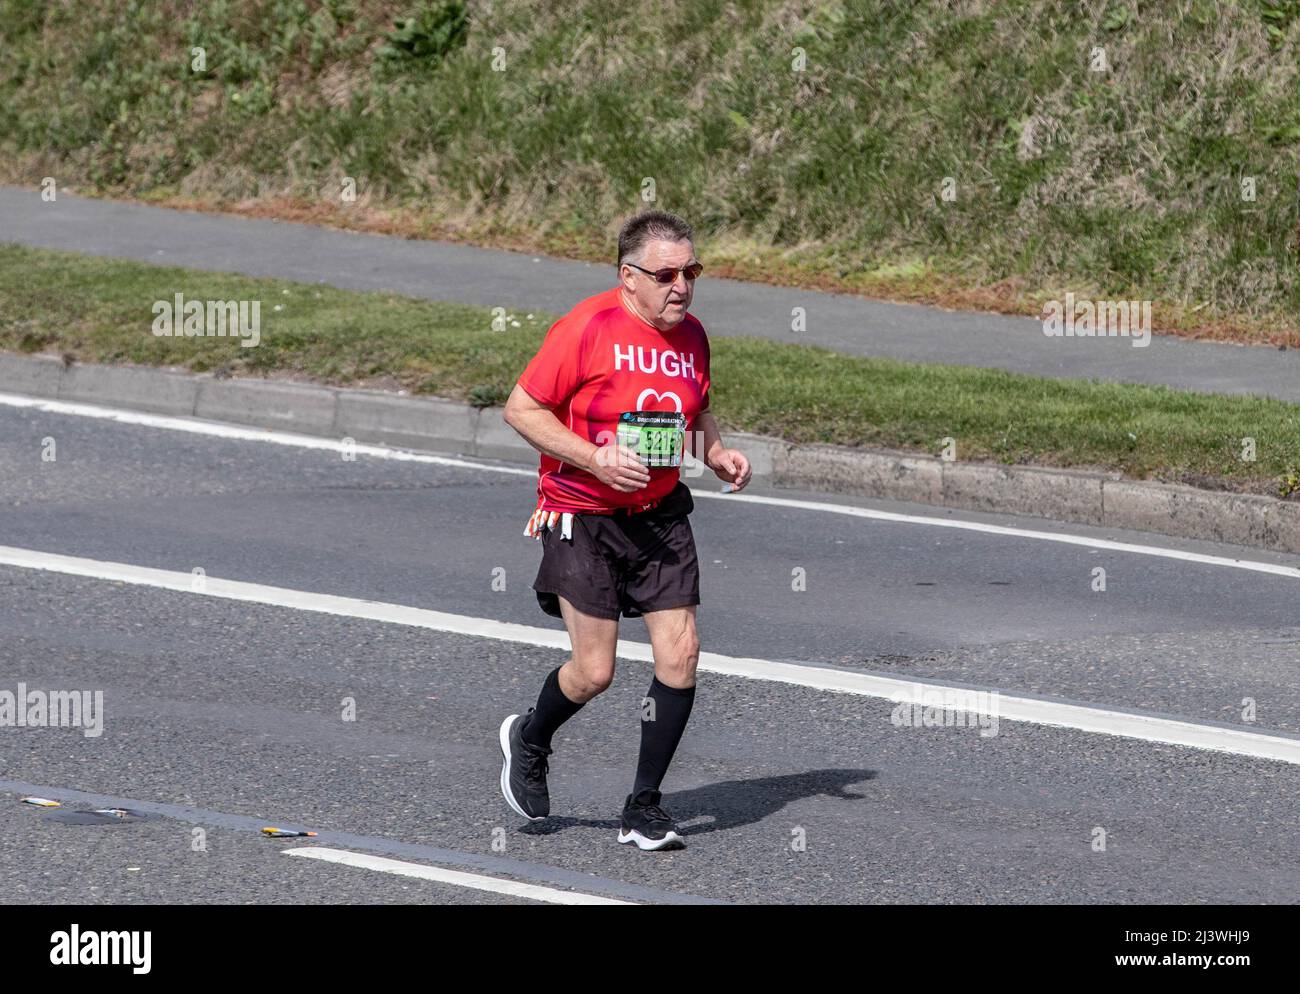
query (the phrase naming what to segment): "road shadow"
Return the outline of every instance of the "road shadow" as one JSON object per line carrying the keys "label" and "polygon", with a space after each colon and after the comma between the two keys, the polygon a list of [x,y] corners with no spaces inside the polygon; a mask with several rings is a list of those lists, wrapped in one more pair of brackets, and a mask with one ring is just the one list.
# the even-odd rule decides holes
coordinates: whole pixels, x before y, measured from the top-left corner
{"label": "road shadow", "polygon": [[[711,832],[737,828],[756,823],[779,812],[791,802],[814,796],[826,796],[833,799],[862,800],[867,795],[847,792],[848,785],[875,779],[879,774],[875,770],[838,768],[817,770],[779,776],[718,782],[683,791],[668,792],[664,796],[663,805],[677,822],[684,835],[698,836]],[[570,828],[581,827],[617,830],[620,826],[619,818],[593,819],[553,816],[540,823],[530,823],[518,829],[521,833],[531,835],[550,835]]]}

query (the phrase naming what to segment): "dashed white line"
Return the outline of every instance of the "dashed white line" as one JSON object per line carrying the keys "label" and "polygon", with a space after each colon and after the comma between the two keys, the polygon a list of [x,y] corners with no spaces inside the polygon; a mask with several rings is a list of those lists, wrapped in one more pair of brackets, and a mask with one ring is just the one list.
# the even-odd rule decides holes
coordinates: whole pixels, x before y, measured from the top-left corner
{"label": "dashed white line", "polygon": [[[565,650],[570,649],[567,632],[405,606],[130,565],[0,546],[0,564],[140,585],[219,598],[270,605]],[[998,718],[1293,763],[1300,763],[1300,739],[1071,703],[998,694]],[[913,699],[918,682],[862,673],[701,652],[698,666],[703,671],[891,700]],[[650,645],[619,639],[616,650],[620,658],[653,661]],[[967,689],[924,683],[924,690],[961,692]]]}
{"label": "dashed white line", "polygon": [[563,905],[629,905],[633,903],[583,893],[573,892],[477,874],[326,847],[286,848],[284,854],[420,879],[504,895]]}

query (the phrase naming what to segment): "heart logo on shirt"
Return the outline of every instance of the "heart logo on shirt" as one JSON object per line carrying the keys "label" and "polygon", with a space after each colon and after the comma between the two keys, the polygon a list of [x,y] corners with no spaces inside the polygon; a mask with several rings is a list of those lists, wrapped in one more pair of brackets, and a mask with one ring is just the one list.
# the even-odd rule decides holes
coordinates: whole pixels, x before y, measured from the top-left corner
{"label": "heart logo on shirt", "polygon": [[682,401],[678,394],[672,391],[667,391],[662,394],[652,389],[648,388],[641,392],[637,399],[636,404],[637,410],[644,410],[644,403],[647,397],[653,395],[656,399],[661,401],[666,399],[671,398],[675,405],[675,412],[682,413]]}

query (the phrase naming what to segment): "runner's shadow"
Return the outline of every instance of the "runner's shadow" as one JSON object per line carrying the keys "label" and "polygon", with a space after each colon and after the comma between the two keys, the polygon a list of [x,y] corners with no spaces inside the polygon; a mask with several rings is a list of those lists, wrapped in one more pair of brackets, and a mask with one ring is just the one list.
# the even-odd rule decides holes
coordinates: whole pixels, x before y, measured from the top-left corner
{"label": "runner's shadow", "polygon": [[[684,835],[700,835],[715,831],[732,829],[756,823],[777,813],[793,801],[821,795],[835,799],[862,800],[867,795],[847,792],[847,786],[877,778],[877,771],[861,769],[823,769],[781,776],[729,781],[705,785],[693,789],[665,794],[663,804],[677,822]],[[558,816],[547,818],[544,822],[526,825],[519,829],[524,834],[547,835],[575,827],[619,829],[619,819],[587,819]]]}

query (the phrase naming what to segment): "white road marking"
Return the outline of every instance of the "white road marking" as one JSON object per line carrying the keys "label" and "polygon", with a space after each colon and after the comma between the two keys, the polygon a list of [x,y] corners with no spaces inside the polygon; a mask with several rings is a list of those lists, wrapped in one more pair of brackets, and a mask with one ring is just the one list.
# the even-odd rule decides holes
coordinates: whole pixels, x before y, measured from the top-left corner
{"label": "white road marking", "polygon": [[[996,525],[956,519],[904,514],[850,506],[760,495],[726,495],[704,491],[703,496],[731,501],[740,500],[777,506],[841,514],[883,521],[934,526],[1066,544],[1166,558],[1195,563],[1241,569],[1300,579],[1300,567],[1197,553],[1174,549],[1075,535]],[[701,496],[695,490],[692,495]]]}
{"label": "white road marking", "polygon": [[509,880],[326,847],[284,849],[285,854],[362,868],[511,896],[556,904],[571,905],[629,905],[633,903],[588,894],[567,891]]}
{"label": "white road marking", "polygon": [[341,440],[266,429],[258,429],[199,419],[159,415],[87,404],[57,401],[0,393],[0,404],[18,408],[35,409],[47,413],[86,417],[130,425],[177,431],[230,440],[261,442],[336,453],[348,452],[380,459],[450,466],[536,477],[537,470],[485,464],[452,457],[413,452],[383,446],[358,443],[346,446]]}
{"label": "white road marking", "polygon": [[[567,632],[392,604],[169,571],[0,546],[0,564],[140,585],[227,599],[409,626],[568,651],[570,647]],[[998,693],[998,718],[1294,763],[1300,763],[1300,739],[1063,702],[1045,701]],[[698,665],[702,671],[890,700],[912,699],[916,681],[701,651]],[[616,651],[621,658],[653,662],[650,645],[619,639]],[[924,690],[960,692],[966,689],[924,682]]]}
{"label": "white road marking", "polygon": [[[972,531],[984,534],[1045,541],[1250,571],[1300,579],[1300,567],[1189,552],[1175,549],[1068,534],[989,524],[946,517],[907,514],[823,502],[749,494],[722,493],[709,490],[692,490],[693,497],[760,504],[883,521]],[[231,440],[262,442],[315,450],[342,453],[345,448],[341,440],[270,430],[253,429],[198,419],[141,413],[94,405],[50,400],[0,393],[0,404],[56,414],[81,416],[159,429],[180,431]],[[356,454],[381,459],[441,465],[535,478],[537,469],[513,467],[358,443],[349,449]]]}

